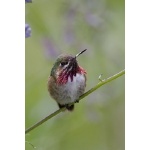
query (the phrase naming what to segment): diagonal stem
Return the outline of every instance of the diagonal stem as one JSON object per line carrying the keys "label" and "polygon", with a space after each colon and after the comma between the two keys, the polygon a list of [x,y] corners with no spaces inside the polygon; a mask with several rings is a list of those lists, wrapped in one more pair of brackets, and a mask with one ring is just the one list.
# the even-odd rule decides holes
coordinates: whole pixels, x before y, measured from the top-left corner
{"label": "diagonal stem", "polygon": [[[79,101],[90,94],[91,93],[93,92],[100,87],[105,84],[112,81],[113,80],[123,75],[124,73],[125,75],[125,70],[123,70],[118,73],[106,79],[102,80],[95,86],[88,91],[82,95],[80,96]],[[45,122],[58,114],[66,109],[67,108],[62,108],[60,109],[59,109],[53,113],[49,115],[40,121],[35,124],[29,128],[25,130],[25,134],[31,131],[36,128],[40,125],[44,123]],[[74,104],[73,102],[72,104]]]}

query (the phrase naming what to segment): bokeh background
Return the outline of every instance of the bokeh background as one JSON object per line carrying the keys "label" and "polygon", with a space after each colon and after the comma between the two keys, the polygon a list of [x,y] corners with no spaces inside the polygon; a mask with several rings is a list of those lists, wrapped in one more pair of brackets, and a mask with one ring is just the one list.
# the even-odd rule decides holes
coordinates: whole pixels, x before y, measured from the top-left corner
{"label": "bokeh background", "polygon": [[[81,0],[58,0],[54,1],[46,0],[35,0],[31,3],[27,3],[25,6],[26,12],[26,21],[30,26],[32,30],[32,37],[26,38],[25,57],[25,115],[26,129],[59,108],[56,103],[49,95],[47,89],[47,80],[51,69],[58,55],[62,53],[67,53],[75,55],[82,50],[87,48],[88,50],[77,59],[79,63],[87,72],[87,84],[86,91],[93,87],[99,82],[98,78],[100,74],[103,74],[102,78],[106,78],[124,69],[125,67],[125,4],[124,0]],[[125,150],[125,77],[121,75],[121,77],[103,86],[88,96],[81,100],[79,104],[76,104],[74,112],[67,112],[67,111],[56,116],[29,133],[25,135],[27,141],[33,144],[37,150],[119,150]],[[33,150],[32,146],[26,142],[26,150]]]}

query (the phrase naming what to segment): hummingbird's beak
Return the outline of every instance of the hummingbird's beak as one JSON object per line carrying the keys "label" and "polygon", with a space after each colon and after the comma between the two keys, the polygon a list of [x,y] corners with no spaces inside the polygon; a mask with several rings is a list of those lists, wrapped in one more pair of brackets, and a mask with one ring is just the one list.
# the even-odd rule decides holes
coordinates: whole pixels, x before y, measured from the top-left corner
{"label": "hummingbird's beak", "polygon": [[81,54],[87,50],[88,49],[86,49],[82,51],[75,56],[75,59]]}

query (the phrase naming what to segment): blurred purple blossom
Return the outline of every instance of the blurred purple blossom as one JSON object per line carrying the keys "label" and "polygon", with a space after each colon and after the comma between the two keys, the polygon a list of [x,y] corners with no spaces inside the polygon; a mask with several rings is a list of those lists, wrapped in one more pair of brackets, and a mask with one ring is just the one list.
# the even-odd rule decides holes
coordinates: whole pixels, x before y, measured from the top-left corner
{"label": "blurred purple blossom", "polygon": [[[27,24],[25,24],[25,38],[27,38],[31,36],[31,27]],[[32,0],[25,0],[25,3],[32,3]]]}
{"label": "blurred purple blossom", "polygon": [[75,40],[75,36],[74,31],[72,27],[68,26],[69,27],[65,27],[64,32],[64,37],[63,37],[65,41],[66,42],[71,45],[73,44]]}
{"label": "blurred purple blossom", "polygon": [[25,0],[25,3],[32,3],[32,0]]}
{"label": "blurred purple blossom", "polygon": [[27,24],[25,24],[25,38],[27,38],[31,36],[31,29],[29,25]]}
{"label": "blurred purple blossom", "polygon": [[66,18],[69,22],[73,23],[75,21],[75,17],[77,13],[77,8],[75,6],[71,6],[67,11],[66,14]]}
{"label": "blurred purple blossom", "polygon": [[91,26],[95,27],[95,28],[99,26],[101,22],[101,20],[96,14],[86,13],[85,18],[88,24]]}
{"label": "blurred purple blossom", "polygon": [[44,38],[42,42],[44,47],[44,52],[47,58],[56,58],[58,56],[59,52],[59,51],[55,44],[52,40],[48,38]]}
{"label": "blurred purple blossom", "polygon": [[70,10],[67,10],[65,17],[66,22],[66,26],[63,28],[65,28],[64,31],[64,37],[63,37],[65,41],[66,42],[71,45],[74,43],[75,39],[75,34],[74,29],[75,19],[77,11],[77,10],[76,6],[72,6],[68,9]]}

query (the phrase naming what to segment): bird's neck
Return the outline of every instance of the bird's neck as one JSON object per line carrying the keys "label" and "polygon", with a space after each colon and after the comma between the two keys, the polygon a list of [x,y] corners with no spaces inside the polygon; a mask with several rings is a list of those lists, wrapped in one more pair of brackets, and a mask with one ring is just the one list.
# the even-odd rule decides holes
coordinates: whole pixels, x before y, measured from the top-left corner
{"label": "bird's neck", "polygon": [[81,67],[79,66],[75,69],[77,70],[65,71],[66,70],[61,71],[57,78],[57,84],[62,84],[60,85],[65,84],[67,83],[69,78],[70,78],[71,82],[73,82],[73,77],[75,77],[77,73],[78,74],[82,74],[80,75],[86,74],[86,71]]}

